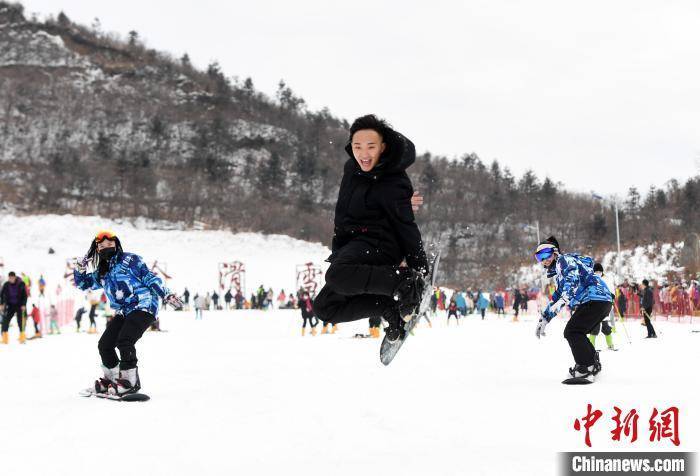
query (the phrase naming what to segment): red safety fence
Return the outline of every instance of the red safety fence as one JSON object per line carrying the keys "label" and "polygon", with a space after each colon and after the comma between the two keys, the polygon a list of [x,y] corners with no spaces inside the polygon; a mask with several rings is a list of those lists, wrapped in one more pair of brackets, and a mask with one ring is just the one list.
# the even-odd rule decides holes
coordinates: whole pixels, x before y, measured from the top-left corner
{"label": "red safety fence", "polygon": [[[700,317],[700,287],[694,284],[688,287],[677,285],[669,286],[661,289],[653,287],[654,297],[654,311],[651,319],[668,319],[677,318],[679,321],[684,318]],[[527,302],[521,305],[520,314],[536,314],[544,307],[555,289],[553,285],[549,283],[543,292],[536,288],[520,291],[527,296]],[[630,287],[620,287],[616,296],[616,306],[619,301],[619,293],[623,292],[627,300],[627,308],[624,314],[626,318],[641,318],[640,296]],[[505,311],[512,310],[514,302],[514,291],[498,290],[490,294],[491,307],[495,307],[495,295],[500,293],[503,297]]]}

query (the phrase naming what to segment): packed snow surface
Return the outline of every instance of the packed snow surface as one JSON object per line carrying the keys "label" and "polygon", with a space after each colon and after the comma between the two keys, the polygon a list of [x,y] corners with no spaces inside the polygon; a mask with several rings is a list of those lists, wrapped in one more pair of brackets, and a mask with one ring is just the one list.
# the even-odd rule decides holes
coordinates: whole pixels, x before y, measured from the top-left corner
{"label": "packed snow surface", "polygon": [[[535,339],[533,316],[516,323],[489,314],[484,321],[473,316],[447,328],[443,314],[433,320],[433,329],[422,323],[388,368],[379,364],[379,340],[350,338],[357,332],[366,332],[366,320],[340,326],[338,334],[301,337],[298,311],[210,311],[198,322],[191,312],[165,312],[162,318],[163,333],[148,332],[137,345],[143,390],[153,398],[147,403],[122,403],[78,396],[78,391],[90,385],[99,372],[97,337],[65,327],[61,336],[46,336],[19,346],[13,327],[9,346],[0,346],[1,393],[2,474],[17,475],[249,475],[530,475],[556,475],[557,451],[585,451],[584,434],[573,429],[574,419],[584,417],[588,402],[605,414],[591,429],[592,450],[698,450],[700,422],[696,365],[700,357],[697,324],[657,321],[658,340],[645,340],[639,322],[629,320],[625,327],[633,343],[629,344],[620,323],[614,336],[619,352],[602,351],[603,374],[597,383],[587,386],[565,386],[560,383],[572,359],[562,335],[564,321],[554,320],[545,339]],[[654,407],[661,411],[671,406],[680,408],[680,448],[667,441],[649,443],[648,420]],[[611,442],[613,406],[639,412],[639,439],[634,444]]]}

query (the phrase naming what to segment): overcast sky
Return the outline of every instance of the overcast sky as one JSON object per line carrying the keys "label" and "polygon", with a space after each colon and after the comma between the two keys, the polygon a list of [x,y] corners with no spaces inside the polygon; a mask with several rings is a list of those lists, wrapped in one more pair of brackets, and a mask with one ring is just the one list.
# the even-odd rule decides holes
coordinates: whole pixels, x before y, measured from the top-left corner
{"label": "overcast sky", "polygon": [[199,68],[217,59],[228,76],[252,77],[257,88],[272,96],[281,77],[314,109],[326,106],[336,115],[348,119],[371,112],[384,117],[416,143],[417,149],[451,157],[474,151],[488,163],[495,158],[519,175],[529,167],[577,191],[624,194],[631,185],[646,191],[651,184],[661,186],[672,177],[682,181],[700,172],[700,2],[667,0],[593,1],[588,2],[495,0],[473,1],[400,1],[362,0],[335,2],[328,0],[164,1],[24,0],[25,10],[42,15],[62,10],[73,20],[90,25],[97,16],[103,29],[124,35],[134,28],[148,46],[179,56],[186,52]]}

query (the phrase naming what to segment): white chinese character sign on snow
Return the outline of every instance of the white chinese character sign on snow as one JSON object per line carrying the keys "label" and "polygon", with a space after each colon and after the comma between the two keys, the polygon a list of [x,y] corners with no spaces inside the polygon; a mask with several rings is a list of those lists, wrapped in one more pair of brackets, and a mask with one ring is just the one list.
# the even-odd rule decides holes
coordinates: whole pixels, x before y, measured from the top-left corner
{"label": "white chinese character sign on snow", "polygon": [[74,285],[74,279],[73,272],[78,262],[84,258],[80,257],[74,257],[66,260],[66,267],[64,273],[64,279],[70,283]]}
{"label": "white chinese character sign on snow", "polygon": [[300,265],[297,265],[297,289],[303,289],[308,292],[313,297],[316,293],[317,289],[321,287],[321,281],[323,274],[322,267],[311,262]]}
{"label": "white chinese character sign on snow", "polygon": [[237,293],[241,292],[244,296],[245,292],[245,266],[240,260],[228,263],[219,263],[219,281],[220,289],[224,290],[227,285]]}
{"label": "white chinese character sign on snow", "polygon": [[151,272],[152,272],[162,278],[166,282],[173,277],[167,273],[167,263],[161,262],[156,260],[150,268]]}

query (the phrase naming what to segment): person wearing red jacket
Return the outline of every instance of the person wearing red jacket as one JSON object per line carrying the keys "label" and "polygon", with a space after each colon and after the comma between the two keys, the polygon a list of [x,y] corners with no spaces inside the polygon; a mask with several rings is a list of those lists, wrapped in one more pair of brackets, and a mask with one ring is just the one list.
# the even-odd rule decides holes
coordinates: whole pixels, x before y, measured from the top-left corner
{"label": "person wearing red jacket", "polygon": [[40,311],[35,304],[32,304],[32,310],[30,314],[32,318],[34,324],[35,332],[34,336],[32,338],[42,338],[41,327],[41,315]]}

